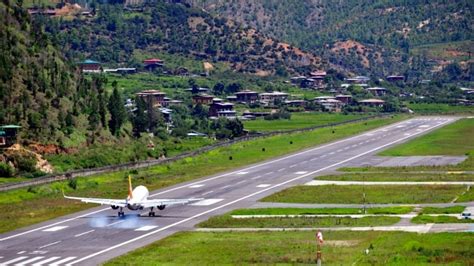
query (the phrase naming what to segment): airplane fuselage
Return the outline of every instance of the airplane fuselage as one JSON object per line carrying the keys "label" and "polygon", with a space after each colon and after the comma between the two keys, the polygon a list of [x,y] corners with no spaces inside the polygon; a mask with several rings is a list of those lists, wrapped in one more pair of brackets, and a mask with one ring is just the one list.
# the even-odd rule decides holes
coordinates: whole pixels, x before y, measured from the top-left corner
{"label": "airplane fuselage", "polygon": [[142,206],[138,203],[144,201],[148,198],[149,194],[149,193],[148,189],[144,186],[139,185],[134,190],[133,188],[132,195],[127,200],[127,208],[131,210],[138,210],[143,209],[143,206]]}

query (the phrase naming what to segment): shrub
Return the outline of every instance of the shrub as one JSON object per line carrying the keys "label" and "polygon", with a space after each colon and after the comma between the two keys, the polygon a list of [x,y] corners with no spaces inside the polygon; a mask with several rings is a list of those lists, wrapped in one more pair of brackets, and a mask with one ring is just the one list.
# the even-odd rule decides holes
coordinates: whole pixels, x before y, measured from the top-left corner
{"label": "shrub", "polygon": [[0,162],[0,176],[3,177],[10,177],[14,176],[15,172],[15,169],[13,167],[6,163],[2,162]]}

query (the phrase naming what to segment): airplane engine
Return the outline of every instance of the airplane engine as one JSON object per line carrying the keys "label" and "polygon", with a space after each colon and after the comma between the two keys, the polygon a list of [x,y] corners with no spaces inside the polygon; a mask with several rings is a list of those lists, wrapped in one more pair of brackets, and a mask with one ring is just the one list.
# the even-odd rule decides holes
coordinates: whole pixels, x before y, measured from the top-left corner
{"label": "airplane engine", "polygon": [[118,209],[120,207],[118,206],[113,205],[110,207],[114,210]]}
{"label": "airplane engine", "polygon": [[164,210],[166,206],[165,205],[161,205],[156,207],[160,210]]}

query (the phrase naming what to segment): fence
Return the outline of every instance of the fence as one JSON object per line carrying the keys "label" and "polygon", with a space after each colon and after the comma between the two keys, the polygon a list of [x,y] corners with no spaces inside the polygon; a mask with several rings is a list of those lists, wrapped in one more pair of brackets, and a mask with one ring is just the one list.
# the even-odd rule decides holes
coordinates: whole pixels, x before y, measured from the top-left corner
{"label": "fence", "polygon": [[284,134],[290,134],[311,131],[316,129],[323,128],[358,122],[375,118],[389,116],[388,114],[379,114],[361,118],[323,125],[299,129],[280,131],[275,131],[252,135],[221,142],[200,148],[194,151],[183,153],[169,158],[161,159],[157,159],[142,161],[126,163],[95,168],[76,170],[58,174],[48,175],[31,180],[14,183],[9,183],[0,185],[0,191],[6,191],[20,188],[33,186],[71,179],[79,176],[83,177],[108,172],[137,169],[164,164],[172,162],[189,157],[191,157],[219,148],[228,146],[240,142],[261,138]]}

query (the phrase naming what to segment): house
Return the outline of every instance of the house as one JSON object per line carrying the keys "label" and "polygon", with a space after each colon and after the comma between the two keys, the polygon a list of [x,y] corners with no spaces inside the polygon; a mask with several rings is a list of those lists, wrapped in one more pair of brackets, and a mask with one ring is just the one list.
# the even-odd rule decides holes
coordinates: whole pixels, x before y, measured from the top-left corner
{"label": "house", "polygon": [[380,99],[367,99],[363,100],[360,100],[358,103],[361,105],[373,107],[383,107],[383,106],[385,103],[385,101]]}
{"label": "house", "polygon": [[335,96],[335,99],[340,101],[345,104],[350,104],[352,101],[352,96],[350,95],[346,95],[340,94]]}
{"label": "house", "polygon": [[350,78],[346,79],[347,82],[351,84],[363,84],[368,82],[369,80],[370,82],[370,78],[365,76],[357,76],[353,78]]}
{"label": "house", "polygon": [[326,77],[327,73],[326,71],[315,71],[310,73],[310,77],[315,78],[320,78],[324,79]]}
{"label": "house", "polygon": [[[209,91],[209,88],[199,87],[197,89],[198,93],[205,93]],[[187,91],[192,92],[193,90],[193,88],[188,88],[184,90]]]}
{"label": "house", "polygon": [[335,99],[320,99],[322,100],[317,100],[316,103],[317,103],[323,107],[326,110],[330,112],[341,112],[342,108],[344,105],[345,104],[340,101]]}
{"label": "house", "polygon": [[231,95],[232,96],[228,96],[226,97],[227,101],[232,102],[236,102],[237,100],[237,96]]}
{"label": "house", "polygon": [[369,87],[371,88],[367,88],[367,92],[368,90],[372,95],[377,96],[383,96],[387,94],[388,90],[386,88],[380,87]]}
{"label": "house", "polygon": [[101,73],[102,71],[101,63],[100,62],[88,59],[80,63],[80,68],[83,73]]}
{"label": "house", "polygon": [[164,61],[160,59],[156,58],[151,58],[153,59],[148,59],[144,60],[144,65],[145,69],[149,70],[153,70],[160,67],[164,66]]}
{"label": "house", "polygon": [[291,83],[296,85],[300,86],[301,82],[307,78],[304,76],[293,76],[295,77],[291,77],[290,80]]}
{"label": "house", "polygon": [[284,103],[286,106],[293,107],[303,107],[303,109],[306,105],[306,101],[304,100],[285,100]]}
{"label": "house", "polygon": [[192,99],[193,103],[193,104],[197,104],[208,105],[212,103],[213,101],[214,96],[203,93],[199,93],[201,94],[193,95]]}
{"label": "house", "polygon": [[145,101],[146,102],[153,107],[160,107],[164,105],[165,103],[165,97],[166,93],[156,90],[145,90],[135,94],[137,95],[137,96],[144,99]]}
{"label": "house", "polygon": [[218,101],[221,99],[214,101],[213,102],[210,106],[209,111],[209,116],[212,117],[227,117],[232,118],[236,117],[236,112],[233,110],[234,104],[226,102]]}
{"label": "house", "polygon": [[391,76],[387,76],[386,79],[387,81],[391,82],[404,81],[405,79],[405,77],[404,76],[396,75],[389,75]]}
{"label": "house", "polygon": [[263,93],[259,94],[259,96],[260,102],[264,103],[266,105],[273,104],[277,101],[283,102],[288,98],[289,94],[281,92],[275,91],[276,92]]}
{"label": "house", "polygon": [[317,101],[323,100],[334,99],[336,98],[333,96],[317,96],[319,97],[315,97],[314,100],[314,101],[318,102]]}
{"label": "house", "polygon": [[3,125],[5,126],[0,126],[0,147],[8,147],[16,143],[18,130],[22,127],[21,126],[15,125]]}
{"label": "house", "polygon": [[245,91],[241,91],[234,94],[236,97],[237,102],[246,103],[254,103],[258,101],[258,96],[259,96],[258,92],[253,91],[249,90],[243,90]]}

